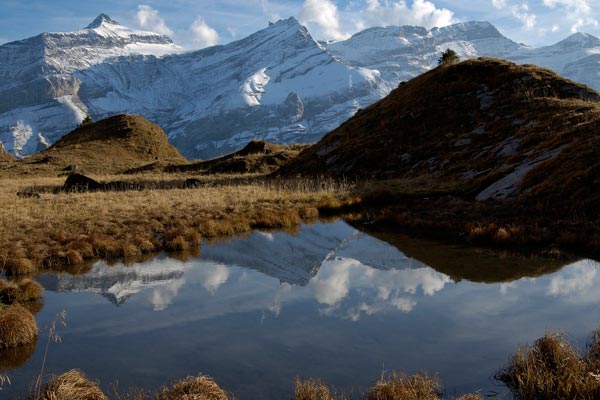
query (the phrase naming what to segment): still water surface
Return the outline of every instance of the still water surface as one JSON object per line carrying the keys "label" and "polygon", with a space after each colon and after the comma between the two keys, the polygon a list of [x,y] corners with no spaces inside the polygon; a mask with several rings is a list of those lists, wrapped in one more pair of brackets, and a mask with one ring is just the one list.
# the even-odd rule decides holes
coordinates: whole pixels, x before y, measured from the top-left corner
{"label": "still water surface", "polygon": [[[55,374],[77,367],[108,390],[112,384],[153,388],[191,374],[208,374],[239,399],[290,399],[294,377],[318,377],[347,391],[367,388],[383,371],[398,370],[413,372],[421,370],[438,373],[449,395],[479,390],[483,395],[506,391],[490,378],[519,345],[532,342],[549,330],[564,332],[579,346],[600,323],[600,263],[585,259],[565,266],[556,261],[496,255],[380,234],[387,242],[366,234],[342,222],[304,225],[297,234],[256,232],[248,237],[202,245],[201,256],[185,262],[161,256],[140,264],[112,265],[97,261],[84,275],[50,274],[39,277],[46,288],[45,305],[36,318],[42,330],[63,309],[67,311],[67,327],[59,330],[63,343],[50,345],[46,372]],[[40,366],[46,337],[42,334],[35,353],[19,368],[7,371],[13,383],[0,392],[2,399],[25,395]]]}

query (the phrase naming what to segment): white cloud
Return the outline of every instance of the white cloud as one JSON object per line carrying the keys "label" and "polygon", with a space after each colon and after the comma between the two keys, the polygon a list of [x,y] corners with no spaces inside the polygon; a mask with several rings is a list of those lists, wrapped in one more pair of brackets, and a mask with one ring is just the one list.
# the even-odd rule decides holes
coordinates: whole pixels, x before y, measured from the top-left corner
{"label": "white cloud", "polygon": [[530,11],[529,5],[526,3],[516,4],[512,4],[507,0],[491,0],[492,6],[496,9],[502,11],[510,15],[522,23],[522,28],[527,31],[532,31],[536,27],[537,21],[537,15]]}
{"label": "white cloud", "polygon": [[572,24],[570,28],[571,32],[576,32],[585,26],[597,28],[599,25],[598,20],[591,16],[595,13],[592,12],[593,8],[590,4],[590,0],[543,0],[543,4],[547,7],[552,9],[556,9],[564,12],[565,18]]}
{"label": "white cloud", "polygon": [[574,264],[567,268],[558,276],[553,278],[550,283],[548,290],[548,293],[554,296],[576,294],[581,295],[596,287],[595,280],[598,270],[598,264],[588,260],[584,260]]}
{"label": "white cloud", "polygon": [[212,46],[218,43],[220,38],[218,33],[206,23],[202,17],[198,17],[192,24],[190,27],[190,31],[192,35],[192,41],[196,47],[201,48]]}
{"label": "white cloud", "polygon": [[202,266],[197,272],[202,286],[210,293],[214,295],[221,286],[226,283],[229,277],[230,271],[228,267],[222,265],[214,264],[207,264]]}
{"label": "white cloud", "polygon": [[529,8],[527,4],[523,4],[519,5],[515,5],[511,7],[511,11],[513,16],[517,19],[523,23],[523,29],[529,31],[533,30],[536,24],[536,20],[537,18],[535,14],[529,12]]}
{"label": "white cloud", "polygon": [[138,11],[136,15],[136,20],[139,26],[145,29],[158,33],[167,35],[172,36],[174,32],[170,29],[168,27],[163,19],[159,16],[159,12],[150,6],[148,5],[138,5]]}
{"label": "white cloud", "polygon": [[349,37],[340,31],[340,24],[338,10],[337,6],[332,2],[328,0],[305,0],[304,4],[299,16],[300,22],[311,27],[311,33],[313,29],[318,37],[328,40],[342,40]]}
{"label": "white cloud", "polygon": [[410,7],[405,0],[396,1],[384,0],[366,0],[366,8],[358,12],[355,21],[356,29],[362,29],[373,26],[400,25],[414,25],[423,26],[427,28],[447,26],[455,22],[453,12],[444,8],[437,8],[435,4],[426,0],[414,0]]}

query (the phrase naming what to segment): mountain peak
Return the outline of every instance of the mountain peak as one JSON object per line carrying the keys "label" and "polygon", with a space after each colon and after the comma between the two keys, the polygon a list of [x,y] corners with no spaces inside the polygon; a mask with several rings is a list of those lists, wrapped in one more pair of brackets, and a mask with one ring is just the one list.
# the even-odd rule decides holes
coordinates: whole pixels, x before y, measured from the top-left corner
{"label": "mountain peak", "polygon": [[580,32],[576,32],[566,38],[558,43],[563,45],[570,46],[577,45],[587,47],[596,47],[600,46],[600,39],[592,35]]}
{"label": "mountain peak", "polygon": [[120,24],[116,21],[110,18],[111,17],[106,14],[102,13],[96,17],[86,28],[87,29],[93,29],[101,27],[103,23],[106,23],[115,25],[119,25]]}

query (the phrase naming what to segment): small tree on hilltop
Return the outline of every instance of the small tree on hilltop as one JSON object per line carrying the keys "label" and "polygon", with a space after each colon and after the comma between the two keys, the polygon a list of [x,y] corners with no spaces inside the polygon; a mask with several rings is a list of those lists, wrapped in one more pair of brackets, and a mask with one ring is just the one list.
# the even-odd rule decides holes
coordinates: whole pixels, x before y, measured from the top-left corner
{"label": "small tree on hilltop", "polygon": [[92,125],[94,122],[89,114],[80,122],[79,127],[90,125]]}
{"label": "small tree on hilltop", "polygon": [[451,49],[447,49],[446,51],[442,53],[441,57],[438,60],[438,65],[444,65],[453,64],[459,61],[459,57],[455,51]]}

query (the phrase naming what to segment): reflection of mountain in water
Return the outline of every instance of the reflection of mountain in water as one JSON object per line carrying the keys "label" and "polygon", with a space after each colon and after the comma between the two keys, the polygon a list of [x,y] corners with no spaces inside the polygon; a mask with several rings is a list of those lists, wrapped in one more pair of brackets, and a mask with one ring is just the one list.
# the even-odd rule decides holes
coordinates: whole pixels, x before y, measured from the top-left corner
{"label": "reflection of mountain in water", "polygon": [[407,257],[396,248],[382,241],[358,231],[343,222],[337,222],[330,224],[317,224],[304,226],[295,236],[280,232],[272,233],[256,233],[246,238],[236,238],[224,243],[203,247],[202,258],[229,265],[235,265],[254,269],[287,283],[304,286],[315,276],[324,262],[336,257],[350,258],[377,269],[395,269],[416,268],[424,265],[418,261]]}
{"label": "reflection of mountain in water", "polygon": [[212,294],[227,280],[227,269],[223,266],[218,267],[211,263],[250,268],[293,285],[306,286],[324,264],[335,259],[352,259],[376,269],[382,270],[416,268],[424,266],[420,262],[409,258],[393,246],[358,231],[342,222],[328,224],[317,224],[305,226],[294,236],[283,232],[267,233],[257,232],[246,238],[235,238],[225,242],[203,246],[201,266],[194,262],[185,263],[165,258],[159,258],[140,264],[109,266],[102,262],[96,263],[88,273],[81,275],[55,274],[39,277],[47,290],[62,292],[92,292],[99,293],[117,305],[124,303],[128,298],[146,289],[153,290],[151,297],[156,309],[164,309],[185,283],[184,272],[191,268],[201,268],[205,273],[203,286]]}
{"label": "reflection of mountain in water", "polygon": [[[235,267],[257,270],[266,279],[271,276],[281,283],[278,296],[286,296],[288,291],[300,292],[291,287],[304,288],[321,306],[322,313],[353,319],[387,310],[399,310],[408,313],[416,304],[416,294],[429,296],[443,289],[448,282],[462,279],[511,282],[511,270],[516,278],[530,274],[534,277],[546,269],[537,267],[534,259],[502,258],[488,254],[478,254],[471,250],[386,235],[380,236],[394,245],[359,231],[343,222],[303,226],[296,235],[280,232],[269,233],[257,232],[245,238],[236,238],[211,245],[204,244],[201,259],[183,262],[160,256],[148,262],[127,266],[120,264],[111,267],[99,261],[84,275],[59,274],[42,276],[40,280],[48,290],[63,292],[97,292],[118,306],[142,291],[148,291],[148,298],[155,310],[163,310],[168,307],[184,285],[199,285],[216,298],[228,291],[226,284],[236,276]],[[429,262],[435,269],[404,254],[400,249]],[[280,310],[282,298],[278,298],[272,310]],[[530,268],[520,268],[525,262]]]}
{"label": "reflection of mountain in water", "polygon": [[124,303],[127,299],[145,289],[165,287],[181,287],[185,282],[183,278],[185,267],[183,263],[171,260],[162,260],[163,262],[152,262],[127,266],[121,264],[109,266],[102,262],[96,263],[89,272],[83,275],[56,274],[40,276],[40,281],[47,290],[62,292],[94,292],[100,294],[116,305]]}

